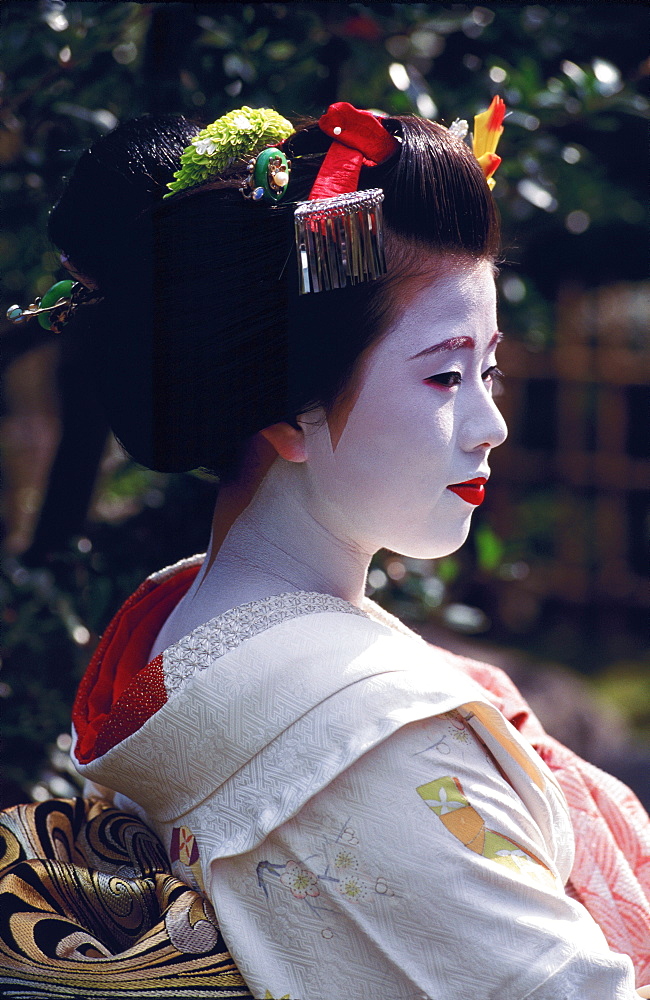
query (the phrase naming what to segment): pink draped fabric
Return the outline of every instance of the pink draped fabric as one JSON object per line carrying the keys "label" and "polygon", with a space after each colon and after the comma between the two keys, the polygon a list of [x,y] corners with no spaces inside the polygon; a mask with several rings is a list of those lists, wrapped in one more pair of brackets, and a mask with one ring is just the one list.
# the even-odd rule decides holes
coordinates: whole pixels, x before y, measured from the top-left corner
{"label": "pink draped fabric", "polygon": [[629,955],[634,963],[638,983],[650,983],[650,821],[643,807],[631,790],[620,781],[581,759],[578,755],[548,735],[509,677],[499,668],[463,657],[454,657],[455,665],[466,672],[487,691],[492,701],[518,730],[528,739],[555,775],[567,798],[576,838],[576,856],[567,891],[584,905],[602,929],[612,950]]}

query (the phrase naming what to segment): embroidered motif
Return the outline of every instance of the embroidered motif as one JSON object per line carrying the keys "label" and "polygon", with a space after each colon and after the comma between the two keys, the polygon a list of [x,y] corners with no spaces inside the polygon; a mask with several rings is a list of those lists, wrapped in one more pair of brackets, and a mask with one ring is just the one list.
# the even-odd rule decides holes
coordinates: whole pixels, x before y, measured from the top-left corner
{"label": "embroidered motif", "polygon": [[367,894],[366,887],[359,877],[353,875],[350,875],[338,881],[337,888],[338,892],[346,898],[354,902],[358,902],[365,898]]}
{"label": "embroidered motif", "polygon": [[469,744],[471,740],[471,736],[463,719],[457,712],[453,711],[448,713],[443,714],[439,718],[446,721],[446,733],[431,744],[413,755],[416,756],[434,750],[445,756],[451,754],[452,746],[448,741],[453,739],[456,743]]}
{"label": "embroidered motif", "polygon": [[534,882],[550,883],[553,889],[557,889],[556,878],[547,866],[537,857],[509,838],[486,828],[483,818],[469,803],[458,778],[446,776],[420,786],[416,790],[425,803],[440,819],[449,832],[470,850],[488,859],[508,867],[518,875]]}
{"label": "embroidered motif", "polygon": [[291,860],[286,863],[284,872],[280,877],[280,882],[289,888],[293,896],[298,899],[303,899],[307,896],[314,897],[319,895],[320,891],[317,884],[319,878],[314,873],[298,864],[295,860]]}
{"label": "embroidered motif", "polygon": [[170,848],[170,858],[174,874],[188,884],[199,891],[204,893],[204,886],[198,846],[195,836],[187,826],[181,826],[172,828]]}
{"label": "embroidered motif", "polygon": [[[322,848],[302,861],[291,859],[283,863],[266,860],[259,862],[256,869],[257,883],[270,903],[272,886],[285,888],[321,921],[325,919],[324,914],[335,912],[325,904],[333,891],[356,905],[368,897],[373,891],[381,896],[391,897],[395,894],[384,877],[371,877],[363,871],[355,849],[359,843],[356,833],[346,821],[335,835],[322,835]],[[326,926],[320,929],[321,936],[327,940],[333,936],[332,928]]]}
{"label": "embroidered motif", "polygon": [[375,888],[375,892],[381,895],[385,895],[390,897],[395,895],[394,890],[389,887],[385,879],[381,877],[376,879]]}
{"label": "embroidered motif", "polygon": [[265,860],[258,863],[256,873],[258,885],[269,900],[269,891],[266,878],[271,875],[279,880],[279,884],[288,889],[293,897],[298,900],[303,901],[311,912],[320,917],[320,911],[332,912],[328,908],[313,901],[320,896],[319,880],[327,876],[316,874],[304,865],[294,859],[290,859],[285,863],[275,863]]}
{"label": "embroidered motif", "polygon": [[169,699],[176,694],[195,673],[209,668],[216,658],[237,647],[244,641],[282,622],[306,615],[325,612],[336,612],[356,615],[367,618],[366,613],[340,598],[318,593],[298,592],[278,595],[263,600],[251,602],[231,610],[202,625],[170,647],[164,654],[163,673]]}
{"label": "embroidered motif", "polygon": [[334,857],[334,865],[339,872],[355,870],[358,866],[358,860],[351,851],[343,850]]}
{"label": "embroidered motif", "polygon": [[337,836],[337,842],[341,841],[351,846],[351,847],[358,846],[359,842],[355,831],[346,825]]}

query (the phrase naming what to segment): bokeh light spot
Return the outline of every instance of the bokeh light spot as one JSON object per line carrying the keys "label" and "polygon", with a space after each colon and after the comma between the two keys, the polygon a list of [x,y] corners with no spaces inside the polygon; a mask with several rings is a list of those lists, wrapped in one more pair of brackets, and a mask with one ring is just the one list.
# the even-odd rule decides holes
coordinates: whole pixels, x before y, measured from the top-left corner
{"label": "bokeh light spot", "polygon": [[369,586],[374,591],[383,589],[386,585],[388,581],[388,578],[384,571],[378,568],[374,568],[369,572],[367,580]]}
{"label": "bokeh light spot", "polygon": [[517,186],[520,195],[531,204],[538,208],[548,212],[556,211],[558,203],[555,197],[546,189],[537,182],[529,178],[520,181]]}
{"label": "bokeh light spot", "polygon": [[449,626],[458,631],[468,634],[475,634],[489,630],[490,625],[490,619],[480,609],[459,603],[452,603],[447,606],[443,612],[444,619]]}
{"label": "bokeh light spot", "polygon": [[436,117],[437,113],[437,106],[429,94],[424,92],[417,95],[416,104],[419,112],[424,118],[432,119]]}
{"label": "bokeh light spot", "polygon": [[489,76],[491,80],[495,83],[501,83],[506,80],[507,74],[505,70],[501,67],[497,66],[493,66],[489,71]]}
{"label": "bokeh light spot", "polygon": [[501,282],[501,289],[506,300],[514,304],[522,302],[526,295],[526,286],[520,277],[514,274],[505,274]]}
{"label": "bokeh light spot", "polygon": [[561,151],[562,159],[567,163],[572,165],[578,163],[581,158],[581,152],[576,146],[568,145]]}
{"label": "bokeh light spot", "polygon": [[610,62],[601,58],[595,58],[592,63],[593,70],[597,81],[597,88],[602,95],[607,96],[611,96],[621,90],[623,85],[620,72],[616,66]]}
{"label": "bokeh light spot", "polygon": [[123,65],[127,65],[133,62],[137,57],[138,52],[137,47],[134,42],[126,42],[118,45],[112,50],[113,57],[118,64]]}
{"label": "bokeh light spot", "polygon": [[583,210],[576,210],[569,213],[565,220],[565,225],[568,231],[574,234],[580,234],[584,232],[589,228],[591,221],[589,214]]}
{"label": "bokeh light spot", "polygon": [[393,559],[388,562],[386,566],[386,572],[392,581],[398,582],[404,579],[407,571],[402,561],[397,559]]}
{"label": "bokeh light spot", "polygon": [[51,29],[57,32],[65,31],[69,27],[69,23],[66,17],[59,11],[49,11],[44,15],[44,19]]}
{"label": "bokeh light spot", "polygon": [[80,645],[86,645],[90,639],[90,633],[86,627],[82,625],[76,625],[72,631],[72,636],[75,642]]}
{"label": "bokeh light spot", "polygon": [[403,91],[408,90],[410,83],[409,75],[404,65],[400,63],[395,62],[390,64],[389,69],[389,75],[393,84],[398,90]]}

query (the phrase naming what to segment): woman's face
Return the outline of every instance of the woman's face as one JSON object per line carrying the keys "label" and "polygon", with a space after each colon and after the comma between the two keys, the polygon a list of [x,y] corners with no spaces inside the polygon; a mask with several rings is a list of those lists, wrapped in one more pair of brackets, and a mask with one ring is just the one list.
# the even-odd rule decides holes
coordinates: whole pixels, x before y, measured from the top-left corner
{"label": "woman's face", "polygon": [[301,421],[306,437],[306,500],[315,519],[342,540],[370,554],[383,547],[415,558],[435,558],[454,552],[467,538],[472,513],[483,496],[482,484],[489,476],[488,457],[491,449],[506,440],[506,425],[492,398],[498,340],[495,285],[490,263],[454,265],[395,312],[397,317],[384,337],[365,353],[354,381],[354,405],[342,403],[325,422],[307,413]]}

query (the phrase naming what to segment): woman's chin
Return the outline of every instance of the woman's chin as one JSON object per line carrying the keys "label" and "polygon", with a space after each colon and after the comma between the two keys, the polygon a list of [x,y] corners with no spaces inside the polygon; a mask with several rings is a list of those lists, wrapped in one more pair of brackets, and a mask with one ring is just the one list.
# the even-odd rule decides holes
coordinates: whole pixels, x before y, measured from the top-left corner
{"label": "woman's chin", "polygon": [[409,539],[402,539],[400,545],[386,546],[389,550],[407,558],[424,559],[438,559],[453,554],[462,546],[467,539],[471,524],[471,511],[461,525],[456,525],[446,533],[427,534]]}

